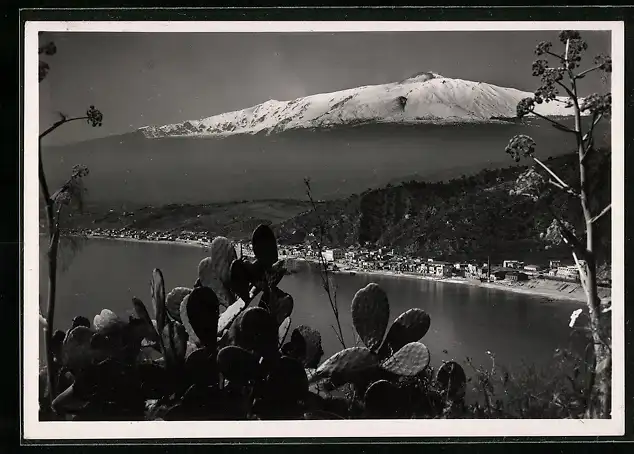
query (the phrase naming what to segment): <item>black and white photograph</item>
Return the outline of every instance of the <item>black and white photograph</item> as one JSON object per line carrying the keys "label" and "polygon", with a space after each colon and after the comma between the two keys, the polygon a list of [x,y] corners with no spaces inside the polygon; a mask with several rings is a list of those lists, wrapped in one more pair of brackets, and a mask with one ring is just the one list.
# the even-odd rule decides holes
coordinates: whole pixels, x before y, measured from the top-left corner
{"label": "black and white photograph", "polygon": [[27,22],[25,30],[24,223],[24,433],[43,440],[64,438],[452,436],[622,435],[624,430],[624,40],[621,22],[348,23],[344,22]]}

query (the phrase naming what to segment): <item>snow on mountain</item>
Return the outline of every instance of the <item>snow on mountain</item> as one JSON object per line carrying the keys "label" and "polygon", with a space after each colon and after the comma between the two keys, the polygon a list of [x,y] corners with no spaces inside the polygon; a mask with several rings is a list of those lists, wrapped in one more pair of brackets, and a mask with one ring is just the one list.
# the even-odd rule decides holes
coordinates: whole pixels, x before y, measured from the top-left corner
{"label": "snow on mountain", "polygon": [[[161,126],[147,126],[139,129],[147,138],[186,136],[195,137],[220,137],[239,134],[274,133],[292,129],[325,128],[340,125],[354,125],[368,123],[393,123],[410,124],[423,123],[446,124],[482,122],[495,122],[502,118],[512,118],[516,116],[516,105],[522,98],[531,97],[531,93],[481,82],[447,78],[432,72],[423,72],[400,82],[354,88],[335,92],[312,95],[288,101],[271,100],[246,109],[221,114],[199,120],[192,120],[181,123]],[[572,115],[572,109],[567,107],[561,102],[552,102],[537,105],[536,111],[542,115],[555,117]]]}

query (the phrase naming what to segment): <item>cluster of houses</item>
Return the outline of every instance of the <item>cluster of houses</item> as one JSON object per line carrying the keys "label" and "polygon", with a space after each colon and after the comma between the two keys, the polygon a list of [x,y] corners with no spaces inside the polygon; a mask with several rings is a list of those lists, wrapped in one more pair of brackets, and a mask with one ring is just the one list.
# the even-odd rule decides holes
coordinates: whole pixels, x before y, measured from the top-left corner
{"label": "cluster of houses", "polygon": [[211,238],[201,232],[185,231],[181,231],[177,233],[150,231],[141,229],[123,228],[113,229],[103,228],[87,229],[71,229],[68,233],[74,235],[112,238],[131,239],[153,241],[194,241],[203,244],[211,242]]}
{"label": "cluster of houses", "polygon": [[[501,264],[491,265],[489,271],[489,264],[474,261],[462,262],[453,262],[415,257],[402,256],[387,248],[370,249],[352,246],[346,249],[336,248],[322,250],[323,258],[334,266],[341,266],[353,269],[373,271],[386,271],[421,274],[441,278],[459,277],[482,280],[515,282],[528,280],[532,276],[542,276],[573,281],[578,281],[580,275],[575,265],[563,266],[559,260],[551,260],[548,265],[527,264],[518,260],[505,260]],[[319,248],[308,245],[297,245],[288,247],[281,251],[282,256],[293,257],[319,258]]]}
{"label": "cluster of houses", "polygon": [[[440,278],[461,277],[465,278],[492,281],[526,281],[532,276],[538,276],[579,282],[579,271],[575,265],[562,265],[559,260],[551,260],[547,266],[528,264],[518,260],[504,260],[501,265],[491,265],[474,261],[454,262],[397,255],[393,249],[383,248],[373,249],[362,247],[351,246],[347,249],[331,248],[320,251],[325,261],[335,267],[344,267],[357,270],[380,271],[421,274]],[[75,231],[71,233],[88,234],[95,236],[166,241],[195,241],[205,245],[213,239],[200,232],[183,231],[176,233],[166,233],[152,232],[136,229],[109,229],[98,228],[88,231]],[[320,249],[314,244],[308,243],[298,245],[282,246],[279,252],[282,258],[319,258]],[[237,256],[254,256],[250,242],[237,242],[236,247]]]}

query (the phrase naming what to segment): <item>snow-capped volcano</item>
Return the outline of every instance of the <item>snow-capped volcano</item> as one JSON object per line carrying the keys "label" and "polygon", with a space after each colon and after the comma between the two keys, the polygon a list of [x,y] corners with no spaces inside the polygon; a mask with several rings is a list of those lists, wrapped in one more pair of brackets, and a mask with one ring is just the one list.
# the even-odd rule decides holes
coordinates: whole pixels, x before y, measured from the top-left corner
{"label": "snow-capped volcano", "polygon": [[[424,123],[443,124],[492,122],[515,117],[517,102],[533,94],[515,89],[496,86],[491,84],[450,78],[431,72],[423,72],[400,82],[360,87],[329,93],[316,94],[288,101],[271,100],[246,109],[225,113],[202,119],[161,126],[147,126],[139,129],[148,138],[175,136],[206,137],[220,137],[239,134],[271,133],[294,129],[325,128],[340,125],[353,125],[369,123],[392,123],[409,124]],[[560,102],[538,104],[535,111],[546,116],[572,116],[572,110]]]}

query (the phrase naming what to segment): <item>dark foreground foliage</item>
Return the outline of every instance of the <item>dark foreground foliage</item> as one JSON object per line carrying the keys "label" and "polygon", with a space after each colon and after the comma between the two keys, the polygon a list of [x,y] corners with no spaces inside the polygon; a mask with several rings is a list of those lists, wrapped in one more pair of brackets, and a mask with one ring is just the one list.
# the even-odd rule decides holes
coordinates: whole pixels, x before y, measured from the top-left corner
{"label": "dark foreground foliage", "polygon": [[[303,325],[290,329],[294,298],[277,287],[286,272],[283,261],[278,260],[276,239],[269,227],[261,224],[252,234],[255,261],[237,257],[234,246],[224,237],[214,238],[209,257],[200,262],[198,279],[191,288],[177,287],[166,293],[162,271],[154,269],[150,283],[154,320],[138,297],[132,300],[135,315],[124,321],[106,308],[92,322],[79,315],[67,332],[57,331],[53,337],[53,355],[58,373],[55,381],[59,394],[48,409],[46,369],[42,370],[40,396],[41,420],[173,420],[324,419],[370,418],[580,417],[584,406],[584,369],[579,358],[559,358],[563,369],[544,378],[533,370],[516,377],[497,370],[475,370],[475,379],[468,378],[462,366],[450,360],[435,371],[430,365],[430,351],[421,341],[431,326],[430,316],[421,309],[410,309],[390,322],[388,295],[374,282],[359,290],[352,301],[352,316],[359,343],[322,361],[321,333]],[[471,393],[476,403],[466,405],[466,394]]]}

